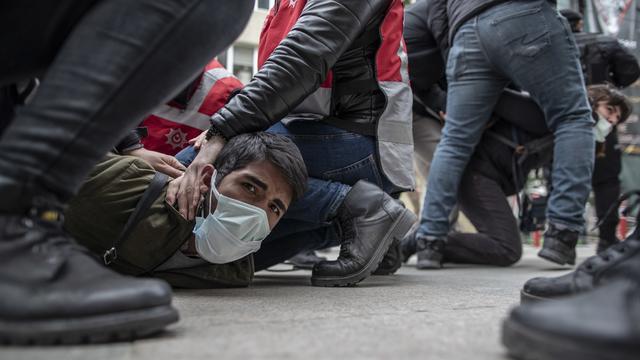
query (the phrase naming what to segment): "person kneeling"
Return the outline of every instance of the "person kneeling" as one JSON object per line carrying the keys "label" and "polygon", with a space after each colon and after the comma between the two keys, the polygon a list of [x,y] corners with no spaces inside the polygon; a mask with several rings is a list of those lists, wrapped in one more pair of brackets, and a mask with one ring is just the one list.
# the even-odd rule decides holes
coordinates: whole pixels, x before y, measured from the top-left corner
{"label": "person kneeling", "polygon": [[194,222],[182,217],[171,200],[165,197],[172,184],[167,178],[157,174],[147,162],[135,157],[110,155],[95,168],[65,212],[65,228],[93,252],[102,256],[106,264],[123,273],[164,278],[174,287],[201,288],[249,285],[254,273],[252,253],[258,250],[262,241],[282,217],[291,202],[303,194],[307,180],[307,172],[299,151],[291,141],[279,135],[260,132],[240,135],[230,140],[213,165],[206,166],[199,189],[194,189],[202,194],[200,202],[200,213]]}

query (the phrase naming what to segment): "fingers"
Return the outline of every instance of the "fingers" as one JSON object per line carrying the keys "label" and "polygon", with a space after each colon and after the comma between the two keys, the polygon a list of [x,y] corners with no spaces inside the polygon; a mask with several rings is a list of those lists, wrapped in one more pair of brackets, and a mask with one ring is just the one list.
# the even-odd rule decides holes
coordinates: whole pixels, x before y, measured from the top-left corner
{"label": "fingers", "polygon": [[167,193],[165,199],[165,200],[168,204],[173,205],[176,203],[177,196],[180,185],[180,183],[182,180],[182,176],[180,176],[171,181],[170,181],[167,189]]}
{"label": "fingers", "polygon": [[198,175],[199,171],[196,166],[191,166],[186,171],[180,184],[177,195],[177,198],[180,214],[188,220],[194,220],[200,198],[200,193],[198,183]]}
{"label": "fingers", "polygon": [[194,148],[197,150],[199,150],[204,142],[206,141],[206,131],[202,133],[197,137],[193,139],[192,138]]}

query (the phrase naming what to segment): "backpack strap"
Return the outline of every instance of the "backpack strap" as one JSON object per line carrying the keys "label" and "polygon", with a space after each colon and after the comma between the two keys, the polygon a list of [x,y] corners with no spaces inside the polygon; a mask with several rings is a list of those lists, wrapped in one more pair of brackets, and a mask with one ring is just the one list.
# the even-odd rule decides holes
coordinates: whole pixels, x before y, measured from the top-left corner
{"label": "backpack strap", "polygon": [[103,260],[106,266],[110,264],[117,259],[117,249],[129,236],[135,227],[144,216],[161,193],[168,179],[168,175],[158,172],[156,172],[151,182],[141,197],[132,213],[129,217],[125,225],[117,239],[113,242],[112,247],[103,254]]}

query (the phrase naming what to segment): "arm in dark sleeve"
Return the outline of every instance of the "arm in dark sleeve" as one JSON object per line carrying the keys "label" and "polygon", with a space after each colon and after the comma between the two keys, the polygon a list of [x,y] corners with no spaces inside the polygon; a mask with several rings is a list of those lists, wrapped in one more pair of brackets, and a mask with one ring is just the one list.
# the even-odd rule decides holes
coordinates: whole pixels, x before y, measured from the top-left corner
{"label": "arm in dark sleeve", "polygon": [[450,45],[448,40],[449,28],[447,10],[447,0],[431,0],[430,11],[428,12],[427,19],[428,25],[441,51],[443,58],[446,62]]}
{"label": "arm in dark sleeve", "polygon": [[614,81],[614,85],[618,87],[627,87],[636,81],[640,76],[640,68],[637,60],[631,52],[625,48],[616,40],[611,42],[610,52],[610,67],[612,75],[612,80]]}
{"label": "arm in dark sleeve", "polygon": [[370,19],[388,8],[391,0],[309,0],[297,22],[286,37],[277,47],[253,79],[224,107],[211,118],[212,124],[227,138],[243,133],[264,130],[283,118],[320,86],[339,57],[360,34],[365,28]]}
{"label": "arm in dark sleeve", "polygon": [[137,129],[131,131],[115,146],[114,151],[119,154],[123,154],[143,147],[140,136]]}

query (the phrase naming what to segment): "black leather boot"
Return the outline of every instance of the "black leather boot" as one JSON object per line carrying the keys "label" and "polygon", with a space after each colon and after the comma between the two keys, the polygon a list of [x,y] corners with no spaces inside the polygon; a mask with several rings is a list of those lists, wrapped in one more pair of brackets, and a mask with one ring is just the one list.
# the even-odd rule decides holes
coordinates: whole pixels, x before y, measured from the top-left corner
{"label": "black leather boot", "polygon": [[596,250],[596,254],[600,254],[607,250],[610,247],[618,243],[620,241],[613,240],[615,241],[610,241],[600,238],[598,241]]}
{"label": "black leather boot", "polygon": [[521,292],[521,301],[524,302],[562,297],[588,291],[610,281],[623,278],[632,279],[640,279],[640,240],[637,235],[638,229],[628,239],[609,248],[605,252],[591,257],[586,260],[574,271],[563,276],[549,278],[545,277],[533,278],[526,282]]}
{"label": "black leather boot", "polygon": [[443,257],[445,244],[444,240],[440,238],[436,238],[427,236],[417,235],[416,240],[417,261],[416,266],[418,270],[434,269],[438,269],[442,268]]}
{"label": "black leather boot", "polygon": [[579,234],[580,233],[566,229],[560,230],[550,223],[549,228],[545,233],[544,238],[543,248],[539,251],[538,256],[549,261],[562,265],[568,264],[575,265],[576,254],[575,250],[578,240]]}
{"label": "black leather boot", "polygon": [[401,249],[404,263],[407,263],[412,255],[416,254],[416,234],[418,227],[414,226],[401,241]]}
{"label": "black leather boot", "polygon": [[410,229],[416,218],[414,214],[375,185],[361,180],[355,184],[347,195],[338,212],[337,218],[342,234],[342,243],[338,260],[321,262],[314,267],[311,280],[313,286],[352,286],[366,278],[376,269],[392,243],[396,239],[401,239]]}
{"label": "black leather boot", "polygon": [[120,275],[102,266],[83,248],[75,243],[62,228],[62,212],[58,209],[31,210],[30,216],[0,214],[0,343],[24,345],[35,344],[68,344],[106,342],[144,337],[157,332],[178,320],[178,313],[171,305],[171,289],[165,282],[151,279],[137,279]]}
{"label": "black leather boot", "polygon": [[524,360],[633,360],[640,359],[640,294],[640,282],[617,281],[602,286],[595,290],[561,300],[521,305],[513,310],[503,325],[502,334],[502,341],[513,358]]}
{"label": "black leather boot", "polygon": [[400,240],[395,240],[392,244],[387,252],[384,256],[380,264],[377,269],[373,273],[373,275],[378,275],[382,276],[394,274],[402,265],[404,257],[403,256]]}

